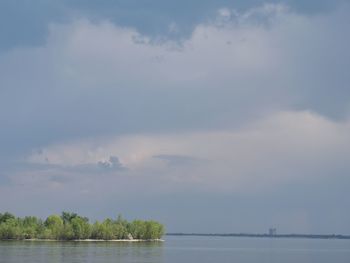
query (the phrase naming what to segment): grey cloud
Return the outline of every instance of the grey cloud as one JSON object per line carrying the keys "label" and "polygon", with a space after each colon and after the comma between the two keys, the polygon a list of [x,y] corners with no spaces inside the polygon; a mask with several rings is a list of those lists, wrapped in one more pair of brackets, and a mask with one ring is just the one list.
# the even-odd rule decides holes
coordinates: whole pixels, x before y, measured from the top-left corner
{"label": "grey cloud", "polygon": [[115,172],[124,171],[128,169],[119,161],[117,156],[111,156],[108,161],[100,161],[96,163],[87,163],[74,165],[62,164],[56,164],[48,162],[44,163],[26,162],[15,162],[9,163],[5,166],[2,167],[2,173],[0,174],[0,178],[3,183],[11,183],[11,178],[17,176],[17,174],[26,173],[47,173],[48,177],[54,181],[61,182],[68,182],[74,180],[75,175],[89,176],[94,175],[98,175],[109,174]]}
{"label": "grey cloud", "polygon": [[[175,216],[198,208],[204,220],[197,231],[206,230],[207,225],[213,222],[222,227],[239,227],[244,218],[267,217],[263,223],[252,220],[244,226],[255,224],[259,233],[271,220],[280,221],[297,218],[306,209],[309,220],[315,225],[309,230],[332,229],[327,223],[337,221],[328,214],[326,220],[318,220],[323,209],[317,207],[323,202],[343,220],[335,229],[349,231],[349,213],[345,212],[343,200],[347,200],[348,170],[348,131],[342,126],[349,113],[349,40],[348,27],[350,6],[345,4],[331,11],[310,16],[292,10],[278,15],[271,23],[260,26],[256,19],[217,25],[205,19],[205,23],[194,22],[195,30],[179,42],[168,41],[166,37],[157,42],[136,30],[124,27],[128,22],[120,23],[103,15],[92,18],[95,5],[90,1],[91,6],[86,19],[64,23],[53,22],[45,36],[35,48],[25,46],[29,43],[22,39],[4,41],[6,48],[0,55],[0,198],[8,201],[1,204],[1,209],[9,208],[21,212],[31,209],[30,214],[54,207],[63,210],[68,206],[94,213],[99,209],[110,209],[116,206],[115,200],[131,200],[149,202],[148,207],[123,205],[132,214],[137,214],[140,208],[158,213],[177,230],[187,226],[187,217],[175,223]],[[147,162],[133,169],[113,155],[104,160],[77,164],[52,164],[50,158],[39,163],[24,162],[33,150],[78,141],[84,138],[105,138],[135,134],[151,134],[156,137],[166,134],[218,131],[228,130],[242,131],[232,144],[222,144],[203,138],[209,146],[203,145],[201,153],[210,155],[211,146],[218,153],[217,162],[213,164],[191,156],[197,151],[179,155],[168,149],[166,144],[157,152],[142,151],[128,161],[148,157]],[[278,126],[289,118],[284,116],[269,129],[256,132],[244,129],[255,120],[285,110],[290,111],[306,109],[316,113],[294,121],[292,126]],[[313,118],[322,119],[327,115],[330,119],[309,134],[310,127],[318,127]],[[207,203],[218,210],[210,219],[206,218]],[[239,197],[229,192],[239,189],[250,193]],[[162,171],[153,166],[160,161],[168,164]],[[220,151],[229,147],[241,150],[224,153]],[[37,205],[25,206],[29,201],[41,200]],[[199,176],[205,176],[207,189],[201,183]],[[184,210],[178,204],[187,204],[193,198],[193,202]],[[217,214],[229,215],[228,219],[214,218]],[[193,190],[206,196],[197,200]],[[85,4],[76,2],[73,9],[79,9]],[[307,195],[307,204],[296,197]],[[196,150],[203,144],[195,142],[192,147]],[[318,137],[332,145],[319,144]],[[135,37],[143,37],[143,42],[135,43]],[[190,220],[194,224],[198,221],[193,213]],[[218,199],[211,202],[209,191]],[[298,229],[296,223],[290,222],[292,229]],[[146,143],[145,150],[156,148]],[[282,216],[270,213],[283,210]],[[256,188],[264,188],[263,192],[254,192]],[[246,182],[243,188],[237,178]],[[153,205],[152,198],[157,199],[158,205]],[[304,125],[301,131],[292,129]],[[114,176],[125,173],[133,176]],[[177,203],[169,206],[174,197]],[[136,195],[130,197],[130,188]],[[101,8],[114,10],[101,4]],[[291,186],[299,191],[289,191]],[[189,16],[194,9],[187,9]],[[90,211],[92,204],[97,210]],[[268,204],[265,212],[264,201]],[[242,220],[236,214],[242,214]],[[166,192],[169,196],[163,199]]]}
{"label": "grey cloud", "polygon": [[48,24],[53,21],[62,21],[61,16],[64,8],[57,0],[27,0],[23,1],[19,0],[2,0],[0,3],[0,54],[4,51],[17,47],[30,46],[38,46],[44,44],[48,31]]}
{"label": "grey cloud", "polygon": [[[135,30],[116,27],[110,23],[85,21],[52,26],[46,44],[38,48],[27,48],[15,49],[2,55],[0,59],[1,84],[0,97],[0,153],[3,164],[23,158],[33,149],[43,147],[52,143],[90,137],[128,134],[133,133],[162,133],[192,130],[205,130],[235,128],[263,115],[282,109],[310,109],[333,118],[344,118],[348,115],[349,97],[347,86],[350,81],[348,71],[350,59],[348,49],[350,38],[347,31],[349,5],[332,12],[316,16],[307,16],[292,12],[281,13],[282,19],[268,28],[250,25],[248,20],[243,27],[229,22],[226,27],[218,29],[209,23],[200,25],[191,38],[183,42],[183,47],[176,51],[168,49],[175,43],[149,44],[145,43],[134,46],[124,34],[139,35]],[[245,44],[238,43],[235,34],[245,36]],[[220,43],[226,43],[229,38],[233,47],[225,49]],[[217,45],[215,55],[210,49],[206,50],[208,44]],[[162,63],[152,63],[152,57],[162,57]],[[125,46],[115,44],[120,38],[127,42]],[[117,63],[125,60],[129,63]],[[207,37],[202,36],[201,29]]]}
{"label": "grey cloud", "polygon": [[[36,49],[25,49],[15,50],[1,57],[0,63],[2,88],[0,102],[1,142],[4,159],[25,154],[34,147],[41,147],[56,141],[72,140],[83,137],[144,132],[169,132],[190,129],[218,129],[240,125],[268,112],[280,109],[312,109],[337,119],[347,116],[349,100],[347,85],[350,81],[346,70],[349,66],[348,49],[350,38],[347,33],[347,6],[341,10],[315,17],[301,16],[294,13],[282,14],[283,20],[269,28],[248,26],[245,35],[247,45],[238,47],[244,50],[254,43],[259,43],[254,49],[259,57],[271,51],[266,57],[266,67],[260,71],[241,70],[240,65],[226,65],[219,53],[215,56],[209,51],[198,51],[198,58],[188,59],[183,57],[195,56],[190,47],[205,48],[206,38],[201,39],[198,32],[196,43],[191,38],[183,42],[189,44],[189,49],[170,53],[164,45],[149,45],[149,61],[140,68],[139,52],[137,48],[127,47],[115,50],[110,41],[115,40],[120,32],[116,27],[95,23],[57,25],[52,27],[46,45]],[[114,52],[129,53],[128,64],[112,64],[120,58],[104,54],[102,45],[106,45]],[[228,38],[240,33],[241,29],[228,24],[226,35],[211,36],[226,43]],[[151,60],[155,56],[162,57],[162,66],[156,67]],[[84,32],[77,48],[73,44],[79,32]],[[246,37],[253,34],[258,30],[258,41]],[[269,69],[268,62],[277,63],[276,68]],[[237,51],[228,48],[225,52],[229,55]],[[306,22],[300,26],[295,22],[299,19]],[[167,76],[180,76],[167,81]],[[143,71],[155,77],[145,77]],[[189,73],[193,79],[182,76]],[[174,56],[179,63],[171,62]],[[207,35],[213,34],[210,27]],[[274,45],[279,48],[271,50]],[[231,46],[235,43],[233,38]]]}
{"label": "grey cloud", "polygon": [[[260,0],[241,0],[237,1],[221,0],[213,1],[209,0],[193,1],[179,0],[175,2],[171,1],[157,0],[152,1],[152,4],[146,4],[137,0],[119,1],[73,0],[1,0],[0,5],[0,52],[14,47],[33,46],[38,46],[44,43],[48,34],[48,25],[54,23],[61,22],[66,23],[72,20],[76,16],[88,17],[93,20],[103,19],[107,19],[119,25],[137,28],[141,33],[160,38],[180,38],[188,37],[194,28],[199,23],[204,22],[215,14],[216,10],[222,7],[234,8],[242,11],[264,3],[266,1]],[[271,3],[277,3],[281,2],[286,3],[300,12],[309,13],[315,13],[326,12],[332,9],[340,3],[345,2],[342,0],[320,0],[316,1],[290,0],[272,0]],[[169,30],[169,26],[175,23],[177,30]]]}
{"label": "grey cloud", "polygon": [[105,170],[115,171],[120,170],[124,170],[125,168],[119,160],[118,157],[114,156],[110,156],[109,160],[107,161],[102,161],[98,162],[98,167]]}
{"label": "grey cloud", "polygon": [[192,165],[200,161],[196,158],[189,156],[184,155],[166,154],[159,154],[152,157],[158,159],[165,161],[166,161],[167,164],[171,166],[183,166]]}

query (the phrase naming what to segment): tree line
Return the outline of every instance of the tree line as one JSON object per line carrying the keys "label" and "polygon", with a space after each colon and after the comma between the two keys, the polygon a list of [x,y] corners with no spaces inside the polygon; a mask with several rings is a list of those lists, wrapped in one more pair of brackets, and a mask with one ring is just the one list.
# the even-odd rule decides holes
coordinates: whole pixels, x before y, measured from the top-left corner
{"label": "tree line", "polygon": [[33,216],[27,216],[23,218],[17,217],[10,213],[0,213],[0,240],[7,240],[40,239],[63,240],[75,240],[94,239],[99,240],[130,239],[151,240],[160,239],[164,234],[164,226],[158,222],[152,221],[136,220],[129,222],[120,215],[115,220],[108,218],[101,222],[97,221],[90,223],[88,217],[83,217],[75,213],[64,212],[60,215],[51,215],[44,220]]}

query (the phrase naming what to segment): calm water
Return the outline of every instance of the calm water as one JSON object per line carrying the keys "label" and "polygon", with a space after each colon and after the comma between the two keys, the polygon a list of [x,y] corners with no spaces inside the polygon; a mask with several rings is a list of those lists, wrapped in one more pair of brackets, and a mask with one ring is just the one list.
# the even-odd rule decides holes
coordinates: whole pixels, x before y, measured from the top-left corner
{"label": "calm water", "polygon": [[218,262],[223,263],[227,262],[244,263],[307,263],[311,262],[320,263],[350,263],[350,240],[324,240],[302,239],[265,239],[222,237],[166,237],[166,242],[162,243],[117,243],[99,242],[95,243],[37,242],[0,241],[0,263],[56,263],[65,262],[69,263],[112,262],[134,263],[138,262],[151,263],[165,262],[170,263],[181,263],[194,262],[207,263]]}

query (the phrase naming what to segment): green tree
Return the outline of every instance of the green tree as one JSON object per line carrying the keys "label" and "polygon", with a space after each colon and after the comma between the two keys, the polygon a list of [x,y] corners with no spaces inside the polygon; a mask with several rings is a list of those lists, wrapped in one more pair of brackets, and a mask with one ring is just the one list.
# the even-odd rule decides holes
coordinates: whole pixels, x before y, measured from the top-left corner
{"label": "green tree", "polygon": [[92,228],[92,238],[97,239],[106,240],[110,240],[115,239],[115,236],[113,232],[113,223],[111,219],[107,219],[102,222],[103,223],[95,222]]}
{"label": "green tree", "polygon": [[44,221],[38,218],[31,216],[27,216],[23,218],[17,218],[8,212],[4,214],[0,213],[0,239],[29,239],[33,238],[62,240],[85,239],[91,238],[104,240],[119,239],[129,239],[131,234],[133,238],[146,240],[147,239],[156,239],[161,237],[164,233],[164,226],[155,221],[149,221],[135,220],[130,223],[120,215],[115,220],[108,218],[101,223],[97,221],[92,225],[89,223],[89,219],[85,217],[82,217],[75,213],[63,212],[61,216],[57,215],[51,215]]}
{"label": "green tree", "polygon": [[74,240],[75,238],[73,228],[71,224],[69,223],[65,223],[61,231],[60,238],[62,240]]}
{"label": "green tree", "polygon": [[[51,215],[46,219],[45,224],[46,228],[50,231],[45,231],[46,235],[48,235],[50,234],[49,238],[54,239],[61,239],[64,224],[61,217],[57,215]],[[46,238],[48,238],[47,236]]]}
{"label": "green tree", "polygon": [[164,229],[163,225],[155,221],[146,221],[145,224],[145,234],[143,238],[144,239],[150,239],[148,240],[154,239],[158,239],[162,237],[164,233]]}
{"label": "green tree", "polygon": [[66,211],[62,212],[61,217],[64,223],[65,224],[70,223],[72,219],[77,217],[79,216],[75,213],[65,212]]}
{"label": "green tree", "polygon": [[8,218],[4,223],[3,221],[0,225],[0,239],[22,239],[23,237],[22,233],[18,220],[13,218]]}
{"label": "green tree", "polygon": [[26,216],[26,217],[20,220],[24,238],[27,239],[36,238],[40,232],[42,221],[39,219],[35,217],[31,216]]}
{"label": "green tree", "polygon": [[15,219],[15,216],[8,212],[6,212],[3,214],[0,213],[0,224],[7,221],[7,220],[11,219]]}
{"label": "green tree", "polygon": [[130,225],[129,230],[134,239],[144,239],[145,234],[146,230],[145,226],[144,221],[138,220],[133,220]]}
{"label": "green tree", "polygon": [[76,217],[72,219],[70,225],[71,223],[74,239],[87,239],[90,237],[91,233],[91,227],[89,223],[87,221],[80,217]]}

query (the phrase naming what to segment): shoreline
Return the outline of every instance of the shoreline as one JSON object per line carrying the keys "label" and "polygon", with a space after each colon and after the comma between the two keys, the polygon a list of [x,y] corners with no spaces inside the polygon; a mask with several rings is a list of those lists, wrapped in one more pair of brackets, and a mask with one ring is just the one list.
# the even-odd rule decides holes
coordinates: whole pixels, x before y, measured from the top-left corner
{"label": "shoreline", "polygon": [[342,235],[330,234],[326,235],[318,234],[276,234],[272,235],[266,234],[257,234],[239,233],[235,233],[221,234],[217,233],[213,234],[189,233],[166,233],[165,236],[192,236],[213,237],[236,237],[257,238],[292,238],[313,239],[331,239],[336,240],[334,239],[343,240],[350,240],[350,235]]}
{"label": "shoreline", "polygon": [[18,241],[37,242],[132,242],[165,242],[165,240],[163,239],[152,239],[148,240],[138,239],[114,239],[110,240],[94,239],[88,239],[68,240],[64,240],[46,239],[0,239],[0,243],[2,241]]}

